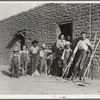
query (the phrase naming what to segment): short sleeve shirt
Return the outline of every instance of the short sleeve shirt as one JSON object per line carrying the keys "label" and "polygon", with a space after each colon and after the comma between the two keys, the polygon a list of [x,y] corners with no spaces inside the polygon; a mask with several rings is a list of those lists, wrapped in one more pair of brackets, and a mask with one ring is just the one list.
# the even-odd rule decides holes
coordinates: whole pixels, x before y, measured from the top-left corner
{"label": "short sleeve shirt", "polygon": [[39,49],[39,47],[33,47],[33,45],[30,49],[31,53],[33,54],[37,54]]}

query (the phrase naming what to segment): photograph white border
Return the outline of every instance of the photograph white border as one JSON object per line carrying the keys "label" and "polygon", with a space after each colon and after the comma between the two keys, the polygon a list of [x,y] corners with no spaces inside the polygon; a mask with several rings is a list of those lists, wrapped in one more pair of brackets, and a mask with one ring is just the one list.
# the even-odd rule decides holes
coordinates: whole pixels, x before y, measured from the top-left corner
{"label": "photograph white border", "polygon": [[[53,94],[55,95],[0,95],[0,99],[100,99],[100,95],[92,95],[94,94],[90,95],[66,95],[60,94],[62,95],[57,95]],[[65,4],[72,3],[78,3],[76,4],[83,3],[100,3],[100,1],[0,1],[0,3],[67,3]]]}

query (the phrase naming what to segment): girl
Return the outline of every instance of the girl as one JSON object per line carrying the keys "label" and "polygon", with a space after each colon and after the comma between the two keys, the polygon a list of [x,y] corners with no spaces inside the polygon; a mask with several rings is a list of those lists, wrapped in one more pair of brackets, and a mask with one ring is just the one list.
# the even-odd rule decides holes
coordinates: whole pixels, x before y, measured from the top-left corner
{"label": "girl", "polygon": [[[63,68],[63,72],[61,73],[63,73],[66,67],[66,64],[67,66],[70,60],[70,58],[72,54],[72,49],[70,47],[71,43],[68,41],[67,40],[65,47],[65,48],[62,55],[61,59],[63,60],[64,67]],[[66,76],[67,76],[67,75],[66,74]]]}
{"label": "girl", "polygon": [[27,73],[27,69],[28,59],[28,53],[27,46],[25,45],[23,45],[22,49],[24,49],[20,52],[21,60],[22,73],[23,77],[25,74],[25,77]]}

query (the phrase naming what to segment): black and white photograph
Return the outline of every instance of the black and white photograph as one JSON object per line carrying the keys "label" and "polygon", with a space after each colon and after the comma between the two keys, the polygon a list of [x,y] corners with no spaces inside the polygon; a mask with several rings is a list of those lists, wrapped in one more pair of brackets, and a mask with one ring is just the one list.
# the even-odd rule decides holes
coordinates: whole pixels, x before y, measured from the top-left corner
{"label": "black and white photograph", "polygon": [[39,97],[39,95],[51,95],[52,98],[67,98],[67,95],[88,96],[93,96],[100,95],[100,2],[98,3],[86,2],[82,2],[78,3],[78,2],[73,3],[65,2],[0,2],[0,95],[17,95],[24,95],[22,96],[31,95],[34,99],[34,95],[35,96]]}

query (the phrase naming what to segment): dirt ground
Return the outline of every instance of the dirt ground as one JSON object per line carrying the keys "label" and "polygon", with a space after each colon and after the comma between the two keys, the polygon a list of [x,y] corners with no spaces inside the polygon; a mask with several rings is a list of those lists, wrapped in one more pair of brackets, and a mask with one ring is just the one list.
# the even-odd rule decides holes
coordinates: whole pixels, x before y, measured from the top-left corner
{"label": "dirt ground", "polygon": [[7,95],[5,94],[10,95],[25,95],[23,94],[32,95],[59,95],[63,94],[64,95],[99,95],[100,93],[100,80],[94,80],[86,79],[86,84],[83,85],[85,86],[77,86],[76,84],[69,80],[65,80],[58,77],[50,76],[44,76],[46,75],[38,76],[31,76],[29,75],[18,78],[20,79],[15,78],[11,78],[10,76],[10,72],[8,71],[9,67],[10,66],[0,66],[0,95]]}

